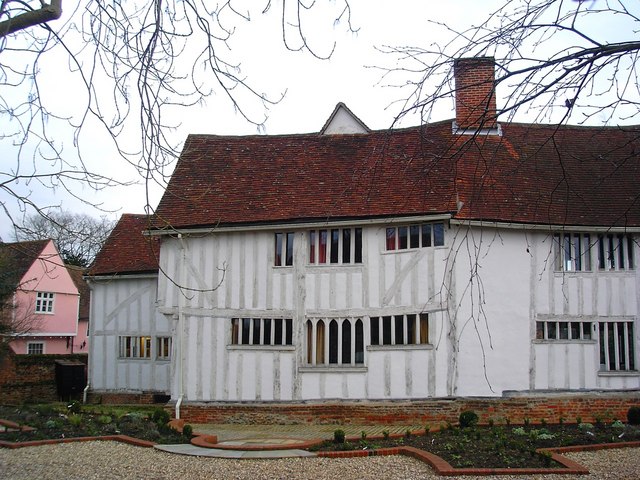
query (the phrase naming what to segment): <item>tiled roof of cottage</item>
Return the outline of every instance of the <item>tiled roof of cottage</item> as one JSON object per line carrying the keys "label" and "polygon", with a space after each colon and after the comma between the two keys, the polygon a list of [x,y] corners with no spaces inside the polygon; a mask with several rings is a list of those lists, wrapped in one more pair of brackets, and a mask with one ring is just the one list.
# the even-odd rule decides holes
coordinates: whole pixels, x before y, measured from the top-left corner
{"label": "tiled roof of cottage", "polygon": [[109,275],[118,273],[123,274],[130,274],[158,272],[159,238],[144,236],[142,232],[149,228],[149,217],[145,215],[123,214],[100,251],[86,273],[88,276]]}
{"label": "tiled roof of cottage", "polygon": [[459,219],[553,225],[640,227],[640,128],[549,126],[521,124],[502,124],[502,135],[476,136],[453,134],[451,120],[414,128],[345,135],[322,135],[316,134],[236,137],[205,135],[190,135],[156,212],[155,228],[188,228],[385,217],[449,213]]}
{"label": "tiled roof of cottage", "polygon": [[72,265],[65,265],[74,283],[78,290],[79,296],[79,307],[78,318],[81,320],[89,320],[90,310],[90,290],[88,285],[83,276],[85,272],[84,268]]}
{"label": "tiled roof of cottage", "polygon": [[4,243],[0,242],[0,292],[6,293],[11,292],[17,288],[19,283],[32,265],[37,259],[47,245],[52,240],[37,240],[33,241],[28,241],[9,243]]}

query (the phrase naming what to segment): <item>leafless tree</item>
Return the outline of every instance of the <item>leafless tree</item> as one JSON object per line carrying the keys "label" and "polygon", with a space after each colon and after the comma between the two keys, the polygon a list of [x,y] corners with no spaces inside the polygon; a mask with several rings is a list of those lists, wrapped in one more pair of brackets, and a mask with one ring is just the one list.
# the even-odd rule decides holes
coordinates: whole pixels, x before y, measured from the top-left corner
{"label": "leafless tree", "polygon": [[55,211],[44,217],[38,214],[34,214],[27,216],[22,224],[16,227],[15,241],[39,240],[52,239],[65,263],[81,267],[87,267],[92,261],[108,237],[115,224],[106,217],[96,218],[87,214],[64,211],[59,212]]}
{"label": "leafless tree", "polygon": [[442,32],[445,41],[428,46],[381,47],[383,51],[397,58],[400,67],[385,70],[389,83],[402,89],[401,117],[418,110],[425,121],[432,119],[437,105],[443,100],[451,101],[454,89],[451,65],[455,58],[489,56],[498,59],[497,89],[502,95],[498,102],[498,114],[504,122],[520,116],[534,122],[608,124],[637,122],[640,111],[640,101],[638,57],[640,45],[637,32],[640,28],[640,5],[636,2],[612,0],[517,0],[505,2],[476,26],[459,31],[441,23],[431,22],[433,28]]}
{"label": "leafless tree", "polygon": [[[0,140],[0,148],[6,151],[0,171],[0,187],[5,198],[17,202],[21,212],[34,211],[46,216],[50,206],[36,199],[28,187],[36,184],[52,189],[63,190],[89,204],[95,205],[89,192],[127,183],[104,171],[92,171],[87,168],[87,154],[96,152],[95,137],[96,128],[105,133],[115,154],[112,162],[125,161],[134,166],[145,182],[165,184],[166,169],[175,160],[180,139],[172,138],[172,131],[191,106],[202,103],[214,96],[225,97],[236,112],[258,127],[265,123],[269,106],[279,101],[282,93],[267,95],[252,84],[243,74],[231,44],[237,29],[248,27],[253,19],[266,15],[280,22],[273,27],[289,50],[306,52],[320,58],[329,58],[335,46],[331,40],[308,33],[310,24],[318,31],[318,10],[324,11],[325,29],[332,29],[337,21],[352,30],[349,0],[322,2],[299,0],[291,2],[252,1],[156,0],[145,2],[109,2],[102,0],[84,0],[74,4],[59,0],[1,0],[0,5],[0,118],[4,125]],[[0,205],[8,219],[15,223],[8,201],[0,198]],[[55,77],[44,74],[55,68]]]}

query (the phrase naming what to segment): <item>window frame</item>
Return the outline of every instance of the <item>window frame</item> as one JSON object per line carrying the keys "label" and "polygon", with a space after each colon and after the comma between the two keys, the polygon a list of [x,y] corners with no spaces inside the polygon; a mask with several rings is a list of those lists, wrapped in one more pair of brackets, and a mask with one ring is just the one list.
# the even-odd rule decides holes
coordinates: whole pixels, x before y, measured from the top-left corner
{"label": "window frame", "polygon": [[308,252],[307,261],[309,266],[360,266],[363,262],[363,227],[328,227],[326,228],[312,229],[307,232],[308,236]]}
{"label": "window frame", "polygon": [[152,337],[149,335],[118,335],[118,359],[127,360],[150,360],[152,357]]}
{"label": "window frame", "polygon": [[[27,347],[26,354],[29,355],[41,355],[45,354],[45,342],[37,342],[33,341],[35,342],[27,342]],[[36,352],[29,351],[35,346],[39,346],[40,351]]]}
{"label": "window frame", "polygon": [[580,272],[595,272],[632,271],[636,269],[636,263],[635,240],[633,235],[621,233],[574,232],[573,231],[553,233],[553,247],[554,271],[559,273]]}
{"label": "window frame", "polygon": [[[535,340],[539,342],[565,343],[569,342],[573,343],[578,342],[587,342],[591,343],[595,342],[593,321],[576,320],[568,319],[562,319],[558,320],[536,320]],[[576,327],[578,331],[576,334]]]}
{"label": "window frame", "polygon": [[155,359],[165,361],[171,359],[172,345],[172,336],[156,336],[156,344]]}
{"label": "window frame", "polygon": [[[289,317],[234,317],[230,319],[231,321],[231,336],[229,346],[235,348],[289,348],[294,347],[293,338],[293,318]],[[269,338],[265,338],[268,334]]]}
{"label": "window frame", "polygon": [[276,267],[292,267],[294,264],[294,250],[295,232],[274,232],[274,261],[273,265]]}
{"label": "window frame", "polygon": [[410,251],[414,251],[423,248],[438,248],[446,246],[446,230],[444,221],[412,223],[399,225],[389,225],[384,228],[385,235],[384,244],[384,253],[394,253]]}
{"label": "window frame", "polygon": [[55,314],[55,308],[54,310],[56,296],[54,292],[36,291],[35,312],[37,314],[45,314],[50,315]]}
{"label": "window frame", "polygon": [[320,368],[341,369],[350,368],[361,369],[365,368],[366,356],[365,352],[366,346],[364,317],[337,317],[313,318],[307,318],[304,325],[306,338],[304,356],[305,361],[302,368]]}
{"label": "window frame", "polygon": [[369,347],[376,349],[390,349],[406,347],[427,346],[431,346],[431,317],[428,312],[412,313],[401,314],[374,316],[367,317],[369,321]]}
{"label": "window frame", "polygon": [[[637,361],[636,342],[635,321],[630,319],[612,319],[597,322],[597,336],[599,352],[599,358],[600,374],[613,374],[638,373]],[[613,337],[608,336],[612,330]],[[619,333],[622,326],[622,334]]]}

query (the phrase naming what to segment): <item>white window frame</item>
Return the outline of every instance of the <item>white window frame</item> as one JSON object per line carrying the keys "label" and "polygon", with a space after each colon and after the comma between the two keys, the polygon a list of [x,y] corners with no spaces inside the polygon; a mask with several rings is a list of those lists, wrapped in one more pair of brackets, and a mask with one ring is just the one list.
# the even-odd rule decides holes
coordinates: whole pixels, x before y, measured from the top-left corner
{"label": "white window frame", "polygon": [[151,336],[141,335],[143,336],[128,336],[119,336],[118,355],[119,359],[151,359]]}
{"label": "white window frame", "polygon": [[279,267],[289,267],[294,265],[294,242],[295,236],[294,232],[276,232],[274,235],[274,266]]}
{"label": "white window frame", "polygon": [[[371,346],[380,347],[392,347],[400,345],[430,345],[430,318],[427,313],[413,314],[414,313],[406,314],[375,316],[369,317],[369,340]],[[374,329],[377,333],[377,342],[373,337]],[[374,323],[378,328],[373,328]]]}
{"label": "white window frame", "polygon": [[610,320],[610,321],[598,321],[598,339],[600,363],[600,372],[637,372],[636,351],[636,340],[633,320]]}
{"label": "white window frame", "polygon": [[55,293],[51,292],[36,292],[35,313],[42,314],[54,314],[54,309]]}
{"label": "white window frame", "polygon": [[598,269],[606,271],[635,270],[635,242],[632,235],[610,233],[598,235]]}
{"label": "white window frame", "polygon": [[554,234],[553,240],[554,250],[554,271],[571,272],[587,272],[596,270],[603,271],[627,271],[636,269],[635,248],[635,241],[632,235],[620,233],[607,233],[601,234],[585,232],[566,232]]}
{"label": "white window frame", "polygon": [[172,341],[172,337],[168,336],[157,336],[156,339],[156,358],[159,360],[169,360],[171,357]]}
{"label": "white window frame", "polygon": [[[45,352],[45,343],[43,342],[28,342],[27,345],[27,354],[29,355],[33,355],[44,354]],[[35,352],[29,351],[33,348],[31,347],[35,347],[38,346],[40,351],[39,352]]]}
{"label": "white window frame", "polygon": [[[444,222],[429,222],[425,223],[393,226],[387,226],[384,231],[385,235],[384,244],[384,248],[385,252],[401,252],[423,248],[442,247],[446,245],[446,231]],[[436,236],[436,228],[441,235]]]}
{"label": "white window frame", "polygon": [[572,341],[594,341],[595,339],[593,332],[593,322],[588,321],[556,320],[540,320],[536,322],[536,340],[545,341],[559,341],[563,342]]}
{"label": "white window frame", "polygon": [[[337,228],[310,229],[308,232],[308,261],[310,265],[328,266],[347,265],[361,265],[363,260],[363,231],[362,227]],[[321,237],[326,234],[326,240],[324,258],[321,254]],[[335,243],[332,239],[335,234],[337,237]],[[348,242],[344,240],[348,234]]]}
{"label": "white window frame", "polygon": [[283,346],[293,346],[293,318],[287,318],[237,317],[231,319],[231,345],[244,347]]}
{"label": "white window frame", "polygon": [[[305,357],[307,366],[332,367],[365,367],[365,327],[363,318],[354,317],[352,318],[308,318],[305,323],[306,335],[306,348]],[[335,345],[331,344],[331,330],[334,324],[336,328],[335,337]],[[343,342],[345,331],[350,335],[348,343]],[[358,331],[361,337],[358,343]]]}

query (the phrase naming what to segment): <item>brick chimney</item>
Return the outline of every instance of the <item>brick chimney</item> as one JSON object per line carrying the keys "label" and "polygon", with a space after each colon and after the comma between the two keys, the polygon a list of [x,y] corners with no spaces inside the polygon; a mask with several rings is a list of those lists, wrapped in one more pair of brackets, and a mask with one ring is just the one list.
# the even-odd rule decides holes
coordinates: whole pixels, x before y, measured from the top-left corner
{"label": "brick chimney", "polygon": [[465,58],[457,59],[454,63],[455,95],[456,111],[456,122],[459,129],[491,129],[497,126],[496,109],[496,101],[494,84],[495,80],[495,61],[493,57],[478,57],[476,58]]}

